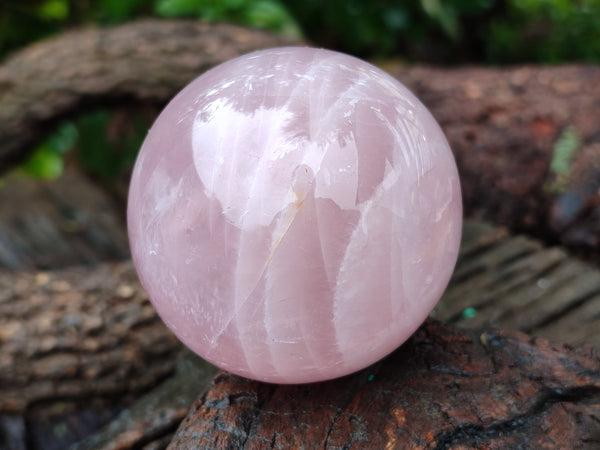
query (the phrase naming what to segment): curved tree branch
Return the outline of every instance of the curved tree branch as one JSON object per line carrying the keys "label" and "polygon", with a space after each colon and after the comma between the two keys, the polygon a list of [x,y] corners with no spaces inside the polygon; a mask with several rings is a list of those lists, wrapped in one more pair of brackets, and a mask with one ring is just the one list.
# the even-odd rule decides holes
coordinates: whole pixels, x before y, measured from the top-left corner
{"label": "curved tree branch", "polygon": [[112,28],[94,28],[71,31],[29,47],[10,58],[0,68],[0,170],[5,169],[21,158],[27,149],[41,137],[56,120],[74,113],[84,104],[102,105],[111,102],[129,100],[144,102],[164,103],[193,78],[213,66],[234,57],[257,49],[295,43],[289,39],[264,32],[225,24],[211,24],[194,21],[174,21],[144,20]]}

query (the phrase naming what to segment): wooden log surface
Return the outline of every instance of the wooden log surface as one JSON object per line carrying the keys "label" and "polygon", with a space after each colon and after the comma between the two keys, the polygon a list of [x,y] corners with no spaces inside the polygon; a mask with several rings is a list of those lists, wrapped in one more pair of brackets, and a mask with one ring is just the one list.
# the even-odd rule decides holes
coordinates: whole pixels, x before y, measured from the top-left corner
{"label": "wooden log surface", "polygon": [[93,397],[108,400],[127,396],[147,390],[172,373],[182,346],[160,321],[139,283],[131,262],[101,265],[94,268],[77,267],[53,272],[0,272],[0,411],[7,413],[24,413],[31,405],[64,401],[85,403]]}
{"label": "wooden log surface", "polygon": [[463,229],[463,240],[457,265],[447,289],[431,316],[437,319],[464,328],[476,329],[483,327],[521,331],[557,342],[563,342],[575,345],[589,343],[600,347],[600,273],[598,269],[570,256],[562,247],[546,246],[541,242],[521,235],[511,235],[505,228],[497,227],[478,221],[467,221]]}
{"label": "wooden log surface", "polygon": [[314,448],[337,449],[462,449],[477,448],[496,449],[541,448],[588,449],[600,447],[600,352],[591,346],[576,348],[557,345],[516,332],[463,332],[437,322],[428,322],[402,347],[384,360],[356,374],[329,382],[306,385],[271,385],[240,378],[226,373],[217,375],[209,391],[194,404],[169,445],[170,449],[225,448],[264,449]]}
{"label": "wooden log surface", "polygon": [[[246,380],[227,374],[218,375],[208,392],[197,401],[171,442],[170,449],[185,449],[197,446],[209,448],[476,448],[499,449],[528,448],[600,448],[600,274],[598,270],[570,257],[559,247],[546,247],[539,242],[522,236],[511,236],[506,230],[477,221],[469,221],[465,225],[459,261],[449,287],[432,315],[465,329],[480,330],[462,332],[437,322],[429,322],[407,343],[388,358],[363,371],[340,380],[303,386],[275,386]],[[541,338],[510,331],[495,331],[490,324],[580,346],[553,344]]]}
{"label": "wooden log surface", "polygon": [[[0,428],[11,428],[24,442],[33,431],[46,438],[57,424],[68,424],[69,430],[83,427],[83,433],[71,435],[72,443],[97,429],[98,434],[81,443],[79,449],[110,449],[116,443],[124,450],[169,437],[185,414],[186,408],[208,384],[207,365],[188,371],[176,371],[182,348],[156,316],[138,282],[130,262],[101,264],[95,268],[79,267],[47,272],[0,272]],[[546,247],[540,242],[476,220],[466,221],[458,264],[448,289],[432,316],[465,328],[478,328],[493,325],[515,330],[524,330],[552,341],[578,345],[589,342],[600,346],[600,271],[570,256],[558,247]],[[81,405],[93,406],[95,411],[118,416],[102,430],[97,428],[111,418],[107,416],[86,428],[81,423]],[[70,423],[64,413],[51,413],[60,405],[72,405]],[[463,314],[468,307],[475,309],[475,316]],[[57,417],[45,427],[43,417]]]}
{"label": "wooden log surface", "polygon": [[67,164],[62,175],[56,180],[40,180],[15,172],[4,176],[0,185],[0,269],[19,270],[47,270],[76,265],[90,266],[105,261],[125,260],[130,258],[123,207],[96,183],[71,164]]}
{"label": "wooden log surface", "polygon": [[191,20],[165,21],[147,19],[111,28],[89,28],[68,32],[31,46],[9,58],[0,68],[0,171],[21,158],[26,150],[58,119],[79,112],[88,105],[103,106],[117,103],[146,102],[164,103],[193,78],[213,66],[236,56],[261,48],[289,44],[291,40],[268,33],[226,24],[210,24]]}

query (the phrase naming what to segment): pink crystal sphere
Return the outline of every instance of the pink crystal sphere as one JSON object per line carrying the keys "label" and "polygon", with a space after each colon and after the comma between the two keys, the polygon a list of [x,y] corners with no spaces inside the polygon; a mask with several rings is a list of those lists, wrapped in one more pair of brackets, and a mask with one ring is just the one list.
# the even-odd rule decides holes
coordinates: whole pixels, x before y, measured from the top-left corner
{"label": "pink crystal sphere", "polygon": [[132,253],[140,278],[160,316],[179,338],[196,353],[219,367],[249,378],[278,383],[304,383],[335,378],[368,366],[400,346],[426,318],[444,291],[456,261],[463,219],[458,173],[449,145],[434,118],[413,94],[399,82],[376,67],[348,55],[313,48],[278,48],[251,53],[219,65],[193,81],[170,102],[150,130],[136,162],[129,193],[128,222]]}

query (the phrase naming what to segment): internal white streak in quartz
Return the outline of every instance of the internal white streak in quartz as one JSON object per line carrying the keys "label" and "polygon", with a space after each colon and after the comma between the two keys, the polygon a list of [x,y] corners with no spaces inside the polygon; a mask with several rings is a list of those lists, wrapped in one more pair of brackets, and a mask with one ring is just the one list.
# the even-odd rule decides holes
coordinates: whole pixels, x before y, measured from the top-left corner
{"label": "internal white streak in quartz", "polygon": [[144,285],[148,290],[160,314],[186,344],[211,361],[238,374],[275,382],[304,382],[341,376],[383,357],[403,341],[421,324],[445,288],[456,257],[461,225],[460,191],[454,162],[442,132],[425,108],[400,84],[376,68],[344,55],[313,49],[276,49],[242,57],[208,72],[182,92],[163,113],[177,118],[176,130],[153,126],[133,176],[129,210],[130,235],[143,234],[139,242],[132,238],[132,250]]}

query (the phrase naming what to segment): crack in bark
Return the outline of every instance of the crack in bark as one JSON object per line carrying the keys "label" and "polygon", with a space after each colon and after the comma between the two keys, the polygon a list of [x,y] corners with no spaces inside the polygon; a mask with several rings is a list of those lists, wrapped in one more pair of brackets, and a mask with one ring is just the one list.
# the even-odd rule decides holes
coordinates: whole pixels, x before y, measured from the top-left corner
{"label": "crack in bark", "polygon": [[362,376],[355,378],[356,381],[353,386],[349,387],[345,396],[341,400],[341,406],[337,408],[336,412],[331,421],[330,425],[327,430],[323,446],[324,450],[329,449],[329,440],[336,424],[337,420],[345,413],[348,406],[354,398],[361,390],[365,384],[369,382],[369,377],[372,375],[376,375],[381,363],[378,363],[369,370],[364,372]]}
{"label": "crack in bark", "polygon": [[[273,395],[274,391],[270,389],[270,392],[262,398],[254,392],[247,392],[243,391],[229,395],[229,402],[232,404],[239,404],[248,401],[253,405],[245,410],[246,414],[240,417],[240,424],[241,428],[245,434],[239,444],[239,448],[245,448],[248,441],[251,440],[258,440],[265,443],[265,439],[256,435],[256,431],[260,425],[262,412],[262,408]],[[266,442],[272,442],[267,440]]]}
{"label": "crack in bark", "polygon": [[476,423],[466,423],[458,425],[454,429],[440,433],[435,438],[436,445],[435,450],[441,450],[448,449],[455,445],[464,443],[474,440],[479,444],[512,433],[517,432],[525,427],[534,419],[556,403],[596,404],[600,403],[600,386],[591,385],[543,391],[539,399],[524,413],[516,415],[504,420],[495,422],[487,426]]}

